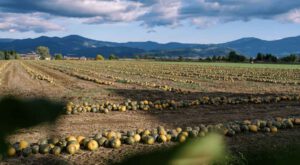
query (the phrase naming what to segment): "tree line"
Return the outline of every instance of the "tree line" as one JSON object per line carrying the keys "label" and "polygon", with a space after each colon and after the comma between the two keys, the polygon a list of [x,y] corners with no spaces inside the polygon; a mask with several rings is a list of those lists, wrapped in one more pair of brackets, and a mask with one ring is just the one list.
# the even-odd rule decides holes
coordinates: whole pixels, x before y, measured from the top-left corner
{"label": "tree line", "polygon": [[[258,53],[255,58],[252,57],[248,58],[245,56],[236,52],[237,51],[230,51],[227,55],[223,56],[216,56],[208,57],[203,59],[199,57],[198,61],[213,62],[244,62],[271,63],[300,63],[300,55],[292,54],[279,58],[278,57],[274,55],[269,53],[265,54],[261,53]],[[20,59],[20,56],[16,51],[12,50],[3,50],[5,51],[0,51],[0,60],[5,60]],[[49,48],[44,46],[38,46],[36,49],[36,53],[39,55],[41,60],[43,60],[47,58],[51,58],[51,56]],[[144,55],[145,56],[136,56],[133,58],[138,59],[147,59],[166,60],[187,61],[194,61],[196,60],[192,60],[182,57],[184,56],[180,56],[176,59],[172,59],[168,58],[167,59],[148,56]],[[60,53],[54,55],[54,59],[57,60],[63,60],[63,55]],[[120,58],[112,53],[108,58],[110,60],[117,60]],[[95,56],[95,60],[105,60],[104,56],[100,54],[99,54]]]}
{"label": "tree line", "polygon": [[20,57],[17,53],[16,51],[12,50],[3,50],[5,51],[0,51],[0,60],[9,60],[16,59],[20,59]]}
{"label": "tree line", "polygon": [[[299,63],[300,61],[300,55],[292,54],[279,58],[278,57],[274,55],[269,53],[265,54],[261,53],[258,53],[254,59],[253,57],[247,58],[246,56],[236,53],[238,52],[232,51],[230,52],[229,52],[227,56],[216,56],[208,57],[204,59],[199,59],[200,61],[215,62],[247,62],[266,63]],[[181,58],[179,57],[178,59],[180,60]]]}

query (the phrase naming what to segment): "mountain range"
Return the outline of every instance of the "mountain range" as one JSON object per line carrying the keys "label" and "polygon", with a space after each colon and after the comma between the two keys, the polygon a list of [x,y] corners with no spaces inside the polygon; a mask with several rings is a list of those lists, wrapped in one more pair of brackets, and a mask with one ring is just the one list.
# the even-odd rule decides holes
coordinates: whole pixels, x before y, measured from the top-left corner
{"label": "mountain range", "polygon": [[101,41],[90,39],[77,35],[70,35],[65,37],[49,37],[43,36],[32,39],[12,39],[6,38],[0,39],[0,50],[15,50],[20,53],[27,53],[35,50],[37,46],[45,46],[49,47],[51,54],[60,53],[69,56],[78,56],[95,57],[96,54],[101,54],[107,57],[111,54],[114,54],[120,57],[132,57],[136,55],[149,55],[159,57],[177,57],[179,56],[196,58],[201,57],[214,56],[212,55],[220,56],[228,54],[228,52],[234,50],[249,57],[254,57],[258,52],[265,53],[271,53],[276,55],[279,57],[292,53],[300,54],[300,36],[285,38],[279,40],[269,41],[263,40],[256,38],[244,38],[229,42],[217,44],[194,44],[173,42],[167,43],[159,43],[150,41],[142,42],[128,42],[124,43]]}

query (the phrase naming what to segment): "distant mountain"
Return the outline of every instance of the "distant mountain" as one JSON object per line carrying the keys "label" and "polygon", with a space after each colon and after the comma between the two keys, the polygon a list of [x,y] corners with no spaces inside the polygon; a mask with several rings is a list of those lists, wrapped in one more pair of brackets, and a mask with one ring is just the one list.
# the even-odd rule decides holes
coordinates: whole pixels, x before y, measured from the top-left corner
{"label": "distant mountain", "polygon": [[296,36],[298,37],[291,37],[278,40],[270,41],[263,40],[255,38],[244,38],[230,42],[225,43],[223,44],[219,44],[219,45],[231,48],[243,54],[250,56],[255,56],[258,52],[265,53],[271,53],[279,56],[286,55],[292,53],[300,53],[300,36]]}
{"label": "distant mountain", "polygon": [[0,39],[0,43],[4,43],[13,41],[15,39],[11,39],[3,38],[4,39]]}
{"label": "distant mountain", "polygon": [[71,56],[78,56],[95,57],[96,54],[102,54],[107,57],[111,54],[115,54],[120,57],[132,57],[136,55],[148,55],[160,57],[176,57],[180,56],[197,58],[200,57],[204,57],[216,55],[226,55],[229,51],[234,50],[242,54],[249,56],[255,56],[258,52],[265,53],[271,53],[280,56],[292,53],[300,53],[300,36],[281,39],[273,41],[267,41],[255,38],[244,38],[225,43],[217,44],[195,44],[171,42],[164,44],[150,41],[144,42],[132,42],[122,43],[102,41],[95,40],[76,35],[71,35],[64,37],[51,37],[43,36],[32,39],[0,39],[0,50],[16,50],[17,52],[24,53],[30,52],[35,50],[37,46],[46,46],[50,48],[51,54],[60,53]]}

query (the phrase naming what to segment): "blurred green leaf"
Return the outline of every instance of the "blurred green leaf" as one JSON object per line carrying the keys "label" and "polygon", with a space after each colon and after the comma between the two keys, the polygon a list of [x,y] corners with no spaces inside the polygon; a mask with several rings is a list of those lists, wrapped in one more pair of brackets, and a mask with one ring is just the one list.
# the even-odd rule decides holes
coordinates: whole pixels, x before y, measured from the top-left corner
{"label": "blurred green leaf", "polygon": [[219,161],[225,157],[225,144],[221,135],[212,134],[202,138],[198,139],[194,139],[183,144],[173,147],[169,149],[160,150],[150,153],[137,155],[127,159],[118,164],[123,165],[132,165],[136,164],[151,165],[167,165],[165,164],[174,165],[191,165],[212,164],[216,161]]}

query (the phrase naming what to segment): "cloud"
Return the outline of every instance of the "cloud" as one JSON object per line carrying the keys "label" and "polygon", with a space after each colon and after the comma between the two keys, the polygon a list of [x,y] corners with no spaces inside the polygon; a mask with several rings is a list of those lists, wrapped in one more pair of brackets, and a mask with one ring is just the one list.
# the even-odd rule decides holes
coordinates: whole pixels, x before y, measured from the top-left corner
{"label": "cloud", "polygon": [[298,9],[296,9],[289,12],[285,14],[283,14],[279,16],[278,15],[278,19],[284,22],[289,22],[296,23],[300,24],[300,8]]}
{"label": "cloud", "polygon": [[[30,0],[0,0],[0,13],[12,13],[19,14],[24,13],[28,15],[35,13],[44,13],[55,20],[55,17],[74,18],[79,18],[82,23],[89,24],[117,23],[122,22],[128,23],[131,22],[141,22],[141,24],[149,29],[159,26],[164,26],[175,27],[180,26],[182,22],[189,22],[196,27],[205,28],[219,24],[234,21],[248,21],[254,19],[258,19],[275,20],[283,22],[300,23],[299,17],[300,5],[300,1],[272,0],[185,0],[40,0],[36,1]],[[33,15],[36,20],[31,20],[34,22],[47,18]],[[57,24],[47,22],[51,25],[52,29],[59,29]],[[2,23],[0,27],[6,30],[8,25]],[[22,23],[20,22],[17,27],[21,27]],[[24,27],[33,27],[29,26],[24,24]],[[35,31],[43,31],[41,30],[34,30]]]}
{"label": "cloud", "polygon": [[0,13],[0,31],[18,32],[22,32],[33,31],[37,33],[41,33],[49,31],[58,31],[63,30],[63,27],[54,23],[50,22],[48,18],[44,18],[43,15],[45,14],[35,13],[26,14],[6,13]]}

